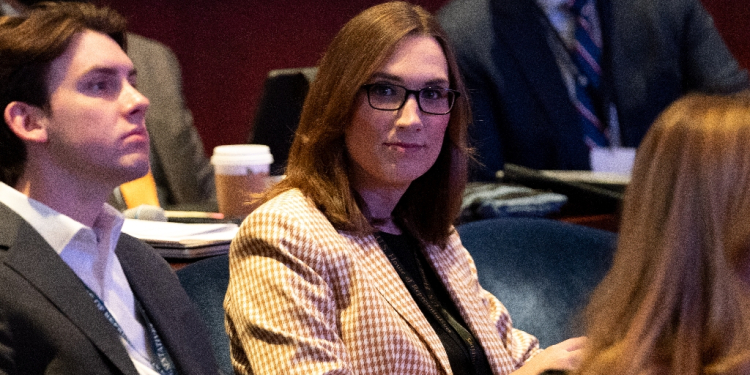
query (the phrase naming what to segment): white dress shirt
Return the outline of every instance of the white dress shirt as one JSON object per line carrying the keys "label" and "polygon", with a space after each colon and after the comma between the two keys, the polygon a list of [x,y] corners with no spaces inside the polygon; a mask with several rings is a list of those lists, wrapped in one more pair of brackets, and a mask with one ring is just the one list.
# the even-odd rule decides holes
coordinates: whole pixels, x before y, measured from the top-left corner
{"label": "white dress shirt", "polygon": [[568,10],[568,0],[536,0],[540,8],[546,15],[550,23],[556,30],[560,37],[567,45],[571,45],[574,40],[575,22],[574,18]]}
{"label": "white dress shirt", "polygon": [[88,227],[77,221],[52,209],[42,203],[28,197],[6,184],[0,182],[0,201],[22,217],[27,223],[31,225],[83,282],[87,287],[99,297],[126,335],[120,338],[137,370],[141,375],[159,375],[151,366],[152,351],[141,316],[136,311],[134,295],[115,252],[124,218],[116,209],[105,203],[93,226]]}
{"label": "white dress shirt", "polygon": [[21,14],[14,8],[10,5],[4,1],[0,1],[0,15],[9,16],[17,16]]}

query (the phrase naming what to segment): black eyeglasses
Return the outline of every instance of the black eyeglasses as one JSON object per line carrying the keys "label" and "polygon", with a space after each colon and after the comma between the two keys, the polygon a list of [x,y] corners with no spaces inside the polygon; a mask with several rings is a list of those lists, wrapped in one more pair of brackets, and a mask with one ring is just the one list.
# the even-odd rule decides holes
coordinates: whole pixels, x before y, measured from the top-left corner
{"label": "black eyeglasses", "polygon": [[378,110],[391,111],[398,110],[402,108],[410,94],[414,94],[420,110],[425,113],[437,115],[443,115],[448,114],[451,110],[455,101],[460,95],[458,91],[450,89],[438,87],[428,87],[417,90],[410,90],[400,85],[377,83],[364,85],[362,87],[367,93],[369,105],[373,108]]}

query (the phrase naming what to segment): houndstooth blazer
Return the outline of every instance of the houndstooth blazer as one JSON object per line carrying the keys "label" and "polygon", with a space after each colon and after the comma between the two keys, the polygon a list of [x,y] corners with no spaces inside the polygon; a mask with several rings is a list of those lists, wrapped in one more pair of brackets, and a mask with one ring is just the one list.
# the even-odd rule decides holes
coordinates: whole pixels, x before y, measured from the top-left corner
{"label": "houndstooth blazer", "polygon": [[[234,367],[238,374],[393,374],[405,375],[452,374],[447,355],[438,337],[372,235],[364,237],[337,231],[317,208],[296,189],[281,194],[255,210],[244,222],[230,249],[230,281],[224,305]],[[427,247],[427,258],[445,284],[461,315],[484,349],[494,374],[508,374],[539,351],[537,338],[513,328],[508,312],[498,300],[479,285],[473,261],[454,230],[445,248]]]}

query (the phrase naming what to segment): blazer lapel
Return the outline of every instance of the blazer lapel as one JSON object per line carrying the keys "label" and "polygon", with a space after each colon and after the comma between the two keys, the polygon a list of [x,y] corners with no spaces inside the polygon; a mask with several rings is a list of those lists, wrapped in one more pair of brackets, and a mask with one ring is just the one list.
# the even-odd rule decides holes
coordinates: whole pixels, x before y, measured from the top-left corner
{"label": "blazer lapel", "polygon": [[195,308],[182,288],[175,274],[164,260],[144,243],[123,233],[115,251],[135,297],[139,301],[168,353],[178,373],[183,374],[200,374],[213,373],[215,368],[214,356],[207,340],[208,334]]}
{"label": "blazer lapel", "polygon": [[74,324],[125,374],[137,375],[135,368],[119,338],[119,334],[96,307],[80,280],[38,233],[19,216],[5,205],[0,204],[0,217],[4,219],[0,226],[0,242],[9,248],[5,264],[24,278],[42,294]]}
{"label": "blazer lapel", "polygon": [[414,300],[394,268],[378,244],[373,234],[363,239],[344,235],[357,243],[357,246],[353,246],[357,252],[361,252],[360,256],[354,258],[362,259],[361,265],[366,271],[375,287],[385,299],[428,345],[429,349],[442,367],[443,372],[447,373],[450,366],[446,352],[439,338]]}
{"label": "blazer lapel", "polygon": [[487,308],[483,303],[478,288],[478,284],[473,282],[477,276],[473,276],[471,271],[467,266],[467,261],[459,248],[460,244],[458,237],[454,235],[449,240],[447,248],[432,247],[426,248],[426,256],[439,276],[445,283],[446,288],[471,331],[480,343],[492,368],[497,369],[514,369],[516,364],[508,362],[508,358],[512,358],[510,354],[499,356],[495,355],[508,351],[501,339],[503,332],[498,332],[498,329],[487,316]]}
{"label": "blazer lapel", "polygon": [[[567,125],[578,126],[578,119],[554,55],[549,46],[546,33],[547,27],[540,22],[540,17],[544,17],[543,13],[532,0],[507,0],[505,1],[491,1],[491,10],[495,16],[493,20],[493,27],[495,34],[502,43],[508,47],[507,51],[511,54],[516,61],[530,89],[550,116],[550,122]],[[493,51],[493,56],[506,50]]]}

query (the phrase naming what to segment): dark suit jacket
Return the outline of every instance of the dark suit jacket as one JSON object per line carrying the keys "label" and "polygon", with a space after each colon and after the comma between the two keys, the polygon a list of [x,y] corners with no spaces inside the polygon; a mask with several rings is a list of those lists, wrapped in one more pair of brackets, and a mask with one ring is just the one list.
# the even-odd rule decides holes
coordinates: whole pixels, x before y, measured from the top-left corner
{"label": "dark suit jacket", "polygon": [[216,211],[214,178],[213,169],[205,155],[201,139],[193,123],[192,115],[186,105],[182,90],[182,80],[179,64],[174,53],[162,44],[135,34],[129,33],[127,37],[128,48],[127,52],[138,72],[138,90],[149,99],[151,104],[146,115],[146,124],[151,140],[151,167],[157,186],[160,202],[165,207],[204,204],[198,208]]}
{"label": "dark suit jacket", "polygon": [[[473,105],[474,121],[469,131],[483,166],[474,175],[474,179],[493,179],[495,171],[502,169],[504,161],[538,169],[589,169],[588,149],[583,142],[583,135],[576,111],[571,102],[557,63],[547,41],[547,29],[543,22],[543,13],[533,0],[455,0],[439,11],[439,19],[454,45]],[[747,87],[747,74],[739,68],[714,27],[712,19],[698,0],[598,0],[598,7],[602,26],[604,85],[606,100],[616,105],[623,146],[637,147],[656,116],[675,99],[688,91],[731,92]]]}
{"label": "dark suit jacket", "polygon": [[[138,374],[119,338],[118,332],[97,308],[78,277],[33,228],[7,206],[0,204],[0,374]],[[149,246],[134,238],[122,233],[116,248],[116,252],[135,296],[139,300],[159,334],[173,361],[179,374],[217,374],[218,370],[208,339],[207,332],[196,310],[167,264]]]}

